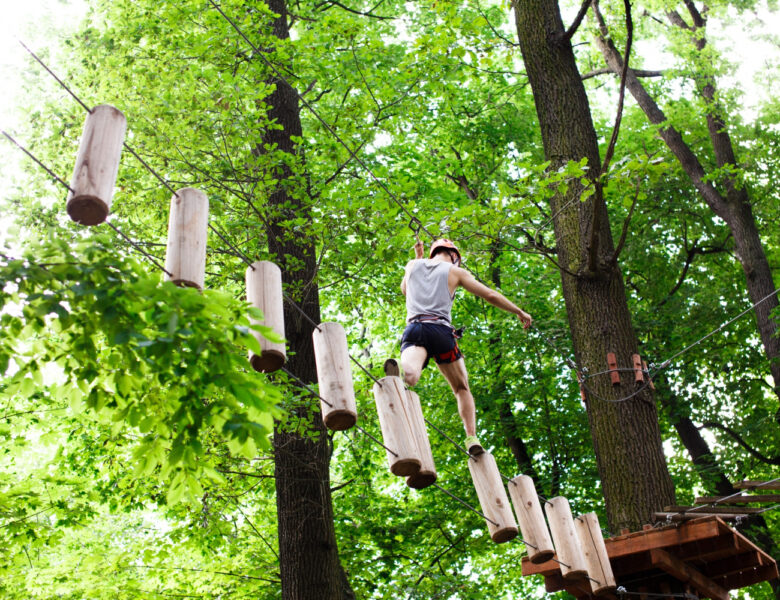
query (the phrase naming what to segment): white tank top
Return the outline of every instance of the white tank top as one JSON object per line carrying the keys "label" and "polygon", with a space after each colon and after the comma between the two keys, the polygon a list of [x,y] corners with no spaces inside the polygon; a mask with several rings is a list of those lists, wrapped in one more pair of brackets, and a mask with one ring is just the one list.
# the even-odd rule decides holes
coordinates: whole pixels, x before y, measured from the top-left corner
{"label": "white tank top", "polygon": [[417,318],[426,317],[426,322],[439,323],[451,326],[451,312],[454,296],[449,293],[448,279],[450,270],[454,265],[451,263],[426,259],[418,259],[413,261],[407,280],[406,294],[407,322],[411,322]]}

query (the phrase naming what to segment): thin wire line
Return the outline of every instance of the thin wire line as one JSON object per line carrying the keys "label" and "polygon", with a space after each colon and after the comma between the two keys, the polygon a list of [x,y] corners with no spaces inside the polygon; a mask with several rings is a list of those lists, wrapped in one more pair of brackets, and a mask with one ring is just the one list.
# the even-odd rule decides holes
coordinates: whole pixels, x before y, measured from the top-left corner
{"label": "thin wire line", "polygon": [[87,113],[93,112],[58,76],[30,49],[20,40],[18,40],[21,45],[61,86],[66,91],[85,109]]}
{"label": "thin wire line", "polygon": [[[681,516],[691,512],[695,512],[702,509],[707,508],[715,507],[719,504],[742,494],[746,491],[753,491],[760,488],[780,481],[780,478],[777,478],[746,488],[741,489],[730,495],[719,498],[713,502],[692,507],[682,511],[678,511],[676,514]],[[761,514],[763,510],[754,514]],[[767,510],[775,507],[769,507]]]}
{"label": "thin wire line", "polygon": [[381,446],[386,450],[392,454],[397,458],[399,456],[396,452],[389,448],[382,442],[380,441],[360,426],[356,424],[354,427],[372,440]]}
{"label": "thin wire line", "polygon": [[358,361],[350,354],[348,354],[349,358],[364,372],[376,383],[381,387],[383,387],[381,381],[378,379],[369,371]]}
{"label": "thin wire line", "polygon": [[780,292],[780,288],[778,288],[761,299],[712,331],[681,350],[667,359],[656,368],[651,375],[653,375],[667,368],[673,360],[679,356],[734,322],[752,310],[754,310],[757,306]]}
{"label": "thin wire line", "polygon": [[123,142],[123,147],[129,151],[146,169],[148,171],[155,177],[176,197],[180,196],[175,189],[160,175],[132,148],[131,148],[127,142]]}
{"label": "thin wire line", "polygon": [[436,238],[404,205],[385,184],[346,143],[331,126],[313,107],[285,78],[279,70],[268,60],[263,52],[258,48],[254,44],[222,9],[214,0],[208,0],[220,14],[252,48],[260,58],[274,73],[278,79],[289,87],[300,101],[322,124],[328,131],[347,151],[350,155],[374,180],[402,210],[408,216],[424,231],[432,238]]}
{"label": "thin wire line", "polygon": [[311,324],[319,331],[322,331],[318,324],[287,294],[283,292],[282,294],[284,299],[294,308]]}
{"label": "thin wire line", "polygon": [[165,267],[158,263],[156,259],[148,253],[138,244],[109,221],[106,219],[105,223],[129,243],[134,248],[148,259],[154,265],[170,277],[172,278],[175,276],[165,268]]}
{"label": "thin wire line", "polygon": [[241,252],[233,245],[219,232],[215,226],[208,222],[208,226],[234,253],[234,255],[240,258],[254,271],[255,267],[253,266],[253,262]]}
{"label": "thin wire line", "polygon": [[457,496],[441,486],[437,483],[431,484],[446,494],[462,504],[475,513],[483,518],[487,521],[498,527],[500,525],[466,502]]}
{"label": "thin wire line", "polygon": [[4,136],[20,149],[30,158],[42,168],[55,180],[71,192],[75,194],[75,191],[63,180],[29,151],[12,137],[4,130],[0,130]]}

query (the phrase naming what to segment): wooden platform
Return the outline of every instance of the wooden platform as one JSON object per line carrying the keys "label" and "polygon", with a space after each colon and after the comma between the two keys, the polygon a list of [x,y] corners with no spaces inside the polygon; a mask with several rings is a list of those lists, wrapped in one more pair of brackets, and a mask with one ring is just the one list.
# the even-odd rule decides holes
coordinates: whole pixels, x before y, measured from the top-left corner
{"label": "wooden platform", "polygon": [[[623,586],[629,592],[644,592],[654,595],[688,590],[703,599],[729,600],[728,590],[740,588],[778,577],[777,564],[770,556],[716,516],[708,516],[703,518],[608,538],[605,543],[618,587]],[[563,580],[558,563],[552,560],[536,565],[524,558],[522,562],[523,576],[537,574],[544,575],[546,591],[553,592],[565,590],[579,599],[594,598],[587,579]],[[607,600],[619,598],[616,593],[612,592],[597,597]]]}

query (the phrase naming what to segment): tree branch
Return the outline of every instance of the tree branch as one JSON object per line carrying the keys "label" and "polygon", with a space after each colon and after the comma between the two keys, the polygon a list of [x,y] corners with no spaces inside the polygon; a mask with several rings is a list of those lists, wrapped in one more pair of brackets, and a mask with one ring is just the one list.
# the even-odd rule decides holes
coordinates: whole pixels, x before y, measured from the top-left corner
{"label": "tree branch", "polygon": [[386,16],[376,15],[370,12],[364,12],[353,9],[342,4],[336,0],[326,0],[316,6],[315,9],[318,9],[324,5],[330,5],[330,7],[323,8],[320,12],[323,12],[334,6],[342,9],[348,12],[362,16],[364,16],[381,20],[392,20],[396,18],[395,16]]}
{"label": "tree branch", "polygon": [[566,41],[570,41],[582,22],[591,4],[591,0],[584,0],[577,15],[569,28],[560,39],[561,42]]}
{"label": "tree branch", "polygon": [[631,220],[637,203],[640,189],[640,182],[638,177],[635,189],[635,192],[629,212],[623,224],[620,238],[610,263],[616,264],[619,256],[625,244],[626,239],[629,226]]}
{"label": "tree branch", "polygon": [[[664,75],[664,70],[642,70],[636,69],[631,71],[637,77],[643,77],[647,78],[654,77],[660,77]],[[591,71],[581,76],[581,80],[585,80],[606,74],[613,74],[613,70],[608,67],[605,67]]]}
{"label": "tree branch", "polygon": [[729,435],[750,454],[759,461],[773,465],[780,466],[780,456],[776,457],[766,457],[757,450],[753,448],[735,431],[729,427],[720,423],[712,421],[708,421],[703,423],[698,429],[706,428],[711,429],[720,429]]}

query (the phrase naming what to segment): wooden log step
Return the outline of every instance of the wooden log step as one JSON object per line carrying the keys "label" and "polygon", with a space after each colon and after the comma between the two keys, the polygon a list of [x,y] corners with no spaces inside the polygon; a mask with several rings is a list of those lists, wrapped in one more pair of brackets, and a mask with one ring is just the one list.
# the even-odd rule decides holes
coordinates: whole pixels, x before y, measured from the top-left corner
{"label": "wooden log step", "polygon": [[412,417],[410,403],[413,399],[407,393],[400,377],[394,376],[387,376],[377,381],[373,387],[373,391],[385,446],[387,450],[387,458],[390,471],[396,476],[409,476],[418,473],[421,467],[421,460],[417,443],[413,429],[416,422]]}
{"label": "wooden log step", "polygon": [[691,520],[708,517],[717,517],[723,520],[734,520],[738,518],[744,518],[746,514],[728,513],[713,513],[698,511],[694,512],[685,513],[673,512],[656,512],[652,514],[656,522],[661,521],[667,521],[669,516],[672,522],[686,521]]}
{"label": "wooden log step", "polygon": [[548,501],[544,506],[557,555],[557,559],[560,563],[560,571],[565,580],[585,577],[587,573],[587,565],[583,556],[581,543],[575,528],[574,522],[568,501],[565,497],[559,496]]}
{"label": "wooden log step", "polygon": [[732,486],[737,489],[755,489],[763,491],[766,490],[780,490],[780,481],[770,481],[772,482],[756,480],[744,480]]}
{"label": "wooden log step", "polygon": [[346,332],[341,324],[334,322],[324,322],[312,331],[312,335],[321,401],[321,409],[324,423],[330,429],[336,431],[347,430],[355,424],[357,419],[356,403],[350,365]]}
{"label": "wooden log step", "polygon": [[547,562],[555,554],[552,540],[541,507],[532,478],[526,475],[520,475],[509,481],[508,489],[521,531],[523,539],[528,546],[527,550],[530,561],[537,564]]}
{"label": "wooden log step", "polygon": [[780,494],[756,495],[740,494],[742,495],[731,497],[721,497],[717,496],[703,497],[697,497],[694,504],[708,504],[716,502],[719,504],[730,504],[759,503],[780,503]]}
{"label": "wooden log step", "polygon": [[470,457],[468,461],[469,468],[482,510],[487,519],[487,525],[492,540],[497,543],[506,542],[516,537],[518,533],[518,528],[494,457],[489,452],[485,452],[480,455]]}
{"label": "wooden log step", "polygon": [[702,509],[701,506],[664,506],[664,512],[690,512],[693,514],[750,514],[754,514],[759,513],[765,509],[756,507],[716,507],[718,506],[707,507]]}

